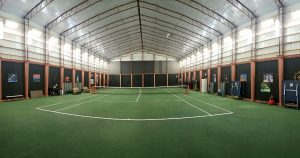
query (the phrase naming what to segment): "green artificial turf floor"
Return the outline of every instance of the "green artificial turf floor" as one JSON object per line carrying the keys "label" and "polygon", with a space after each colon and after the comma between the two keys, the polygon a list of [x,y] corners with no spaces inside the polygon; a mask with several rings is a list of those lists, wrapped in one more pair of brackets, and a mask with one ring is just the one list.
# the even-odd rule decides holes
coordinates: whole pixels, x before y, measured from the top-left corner
{"label": "green artificial turf floor", "polygon": [[125,95],[95,94],[70,95],[0,103],[0,158],[92,158],[97,157],[112,158],[116,157],[129,158],[171,158],[228,157],[233,158],[258,157],[286,157],[300,157],[300,110],[272,106],[210,95],[192,92],[188,95],[182,94],[138,94]]}

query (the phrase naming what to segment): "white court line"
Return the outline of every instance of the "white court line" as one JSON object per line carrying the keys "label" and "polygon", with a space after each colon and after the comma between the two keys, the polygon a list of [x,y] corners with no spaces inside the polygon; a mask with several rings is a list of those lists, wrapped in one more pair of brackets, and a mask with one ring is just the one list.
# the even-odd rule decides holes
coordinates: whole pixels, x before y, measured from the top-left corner
{"label": "white court line", "polygon": [[122,121],[159,121],[176,120],[192,119],[197,118],[202,118],[216,116],[228,115],[232,113],[227,113],[213,114],[207,115],[189,116],[185,117],[169,118],[165,118],[147,119],[132,119],[126,118],[128,119],[122,118],[117,118],[101,117],[85,115],[75,114],[61,112],[49,110],[36,108],[38,110],[45,111],[47,112],[59,114],[73,116],[84,118],[98,119],[105,120]]}
{"label": "white court line", "polygon": [[189,105],[205,113],[209,115],[213,115],[208,112],[190,103],[181,98],[167,90],[165,90],[176,97]]}
{"label": "white court line", "polygon": [[[160,102],[182,102],[182,100],[158,100],[156,101],[139,101],[139,103],[144,103],[145,102],[145,103],[149,102],[149,103],[153,102],[157,102],[155,103]],[[96,101],[104,102],[115,103],[119,103],[123,102],[128,103],[126,102],[130,103],[134,103],[137,101],[114,101],[100,100],[93,100]]]}
{"label": "white court line", "polygon": [[139,87],[139,94],[136,100],[136,102],[138,102],[141,95],[141,89]]}
{"label": "white court line", "polygon": [[73,100],[62,102],[57,103],[43,106],[39,107],[40,108],[45,108],[57,105],[67,103],[76,101],[85,99],[90,98],[95,96],[87,96],[89,97],[85,97]]}
{"label": "white court line", "polygon": [[56,110],[55,109],[56,112],[71,108],[76,106],[84,104],[95,100],[98,99],[102,98],[108,95],[110,94],[107,94],[107,95],[103,95],[103,96],[92,99],[87,101],[83,102],[70,106],[66,107]]}
{"label": "white court line", "polygon": [[190,98],[198,101],[206,104],[214,107],[220,109],[229,113],[233,113],[233,112],[225,109],[212,104],[199,99],[192,97],[187,95],[187,97],[189,97]]}

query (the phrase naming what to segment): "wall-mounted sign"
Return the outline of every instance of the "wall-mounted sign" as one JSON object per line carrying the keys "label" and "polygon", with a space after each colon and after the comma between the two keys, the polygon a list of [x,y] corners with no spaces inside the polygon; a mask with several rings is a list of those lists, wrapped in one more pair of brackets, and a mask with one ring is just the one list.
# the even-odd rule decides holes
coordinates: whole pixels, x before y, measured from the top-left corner
{"label": "wall-mounted sign", "polygon": [[15,74],[8,74],[8,83],[16,83],[17,81],[17,75]]}
{"label": "wall-mounted sign", "polygon": [[263,77],[263,82],[268,83],[273,83],[273,74],[271,73],[265,73]]}
{"label": "wall-mounted sign", "polygon": [[70,77],[68,76],[65,77],[65,82],[69,82],[70,81]]}
{"label": "wall-mounted sign", "polygon": [[40,82],[40,74],[33,74],[33,82]]}
{"label": "wall-mounted sign", "polygon": [[240,74],[240,81],[245,82],[247,82],[247,74]]}

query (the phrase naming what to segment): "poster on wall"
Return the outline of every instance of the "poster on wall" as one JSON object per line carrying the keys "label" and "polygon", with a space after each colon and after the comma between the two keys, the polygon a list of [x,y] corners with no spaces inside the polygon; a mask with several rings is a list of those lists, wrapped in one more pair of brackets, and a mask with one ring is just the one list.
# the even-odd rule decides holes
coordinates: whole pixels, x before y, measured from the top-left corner
{"label": "poster on wall", "polygon": [[215,82],[217,82],[217,78],[216,74],[213,74],[213,82],[217,83]]}
{"label": "poster on wall", "polygon": [[69,76],[66,76],[65,78],[65,82],[69,82],[70,80]]}
{"label": "poster on wall", "polygon": [[268,83],[273,83],[273,74],[271,73],[265,73],[263,77],[263,82]]}
{"label": "poster on wall", "polygon": [[94,79],[90,79],[90,83],[93,84],[94,84]]}
{"label": "poster on wall", "polygon": [[8,83],[16,83],[17,81],[17,75],[15,74],[8,74]]}
{"label": "poster on wall", "polygon": [[40,82],[40,74],[33,74],[33,82]]}
{"label": "poster on wall", "polygon": [[245,82],[247,82],[247,74],[240,74],[240,81]]}
{"label": "poster on wall", "polygon": [[76,79],[76,83],[79,83],[79,76],[77,76]]}
{"label": "poster on wall", "polygon": [[271,92],[270,85],[270,83],[262,82],[261,85],[261,92]]}

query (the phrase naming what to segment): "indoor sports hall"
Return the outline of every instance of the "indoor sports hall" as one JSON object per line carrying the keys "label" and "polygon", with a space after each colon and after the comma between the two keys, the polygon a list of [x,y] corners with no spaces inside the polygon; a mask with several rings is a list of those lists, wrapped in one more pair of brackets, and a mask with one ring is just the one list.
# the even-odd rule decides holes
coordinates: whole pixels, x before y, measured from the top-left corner
{"label": "indoor sports hall", "polygon": [[197,158],[201,157],[206,158],[291,158],[300,157],[300,20],[300,0],[0,0],[0,158]]}

